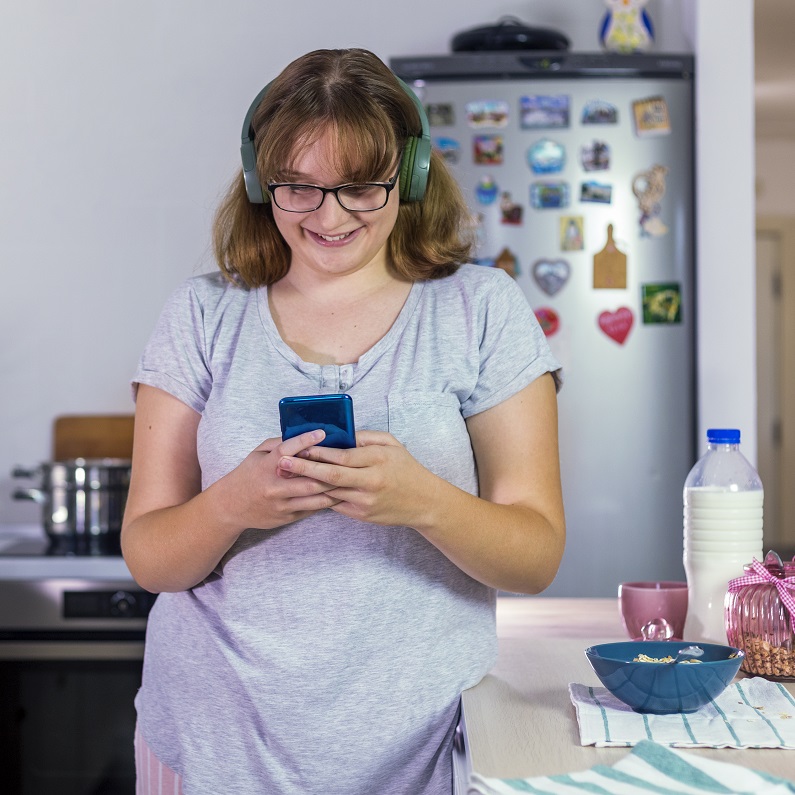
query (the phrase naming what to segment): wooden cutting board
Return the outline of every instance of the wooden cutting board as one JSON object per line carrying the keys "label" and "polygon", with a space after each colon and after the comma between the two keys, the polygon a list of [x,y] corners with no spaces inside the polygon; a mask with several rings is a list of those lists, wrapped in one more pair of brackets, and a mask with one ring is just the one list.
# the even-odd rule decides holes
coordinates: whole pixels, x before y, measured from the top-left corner
{"label": "wooden cutting board", "polygon": [[131,459],[132,454],[134,415],[66,415],[55,418],[53,433],[53,460],[62,461],[77,458],[114,458]]}
{"label": "wooden cutting board", "polygon": [[605,247],[593,257],[593,285],[594,289],[605,288],[611,288],[626,289],[627,283],[627,256],[616,247],[613,237],[613,225],[609,224],[607,228],[607,241]]}

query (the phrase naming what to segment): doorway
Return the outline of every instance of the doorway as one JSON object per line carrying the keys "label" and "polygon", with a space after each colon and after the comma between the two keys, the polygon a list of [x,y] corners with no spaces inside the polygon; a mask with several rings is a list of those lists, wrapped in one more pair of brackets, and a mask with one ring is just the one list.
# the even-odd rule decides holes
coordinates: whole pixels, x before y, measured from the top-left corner
{"label": "doorway", "polygon": [[764,550],[774,549],[786,559],[795,555],[795,491],[793,479],[795,471],[795,341],[795,218],[781,217],[758,217],[756,226],[757,360],[758,448],[758,470],[765,489]]}

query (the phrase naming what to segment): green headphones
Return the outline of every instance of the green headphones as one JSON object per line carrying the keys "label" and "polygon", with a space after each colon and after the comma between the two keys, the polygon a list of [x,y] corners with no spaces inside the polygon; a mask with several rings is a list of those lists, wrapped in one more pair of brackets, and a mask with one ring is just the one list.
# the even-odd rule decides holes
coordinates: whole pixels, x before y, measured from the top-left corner
{"label": "green headphones", "polygon": [[[401,79],[396,78],[416,107],[421,123],[421,136],[411,136],[406,143],[401,164],[399,180],[400,187],[399,194],[402,201],[409,202],[421,200],[425,194],[431,155],[431,144],[428,118],[422,105],[415,93]],[[244,120],[242,131],[241,154],[246,191],[250,202],[257,204],[267,203],[270,199],[266,190],[260,183],[256,168],[256,153],[252,125],[254,114],[270,88],[270,82],[257,95],[249,108]]]}

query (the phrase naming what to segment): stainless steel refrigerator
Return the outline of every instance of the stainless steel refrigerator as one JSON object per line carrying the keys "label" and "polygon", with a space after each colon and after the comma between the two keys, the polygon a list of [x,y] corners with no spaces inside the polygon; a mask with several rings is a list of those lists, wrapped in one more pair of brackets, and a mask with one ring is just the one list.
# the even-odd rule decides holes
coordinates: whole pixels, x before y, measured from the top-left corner
{"label": "stainless steel refrigerator", "polygon": [[390,67],[415,90],[427,109],[434,148],[443,154],[464,190],[478,238],[477,261],[485,267],[501,267],[517,279],[563,367],[564,384],[559,395],[559,435],[568,538],[560,573],[546,594],[558,596],[614,596],[621,580],[682,579],[682,487],[696,456],[695,435],[693,57],[680,55],[489,52],[391,58]]}

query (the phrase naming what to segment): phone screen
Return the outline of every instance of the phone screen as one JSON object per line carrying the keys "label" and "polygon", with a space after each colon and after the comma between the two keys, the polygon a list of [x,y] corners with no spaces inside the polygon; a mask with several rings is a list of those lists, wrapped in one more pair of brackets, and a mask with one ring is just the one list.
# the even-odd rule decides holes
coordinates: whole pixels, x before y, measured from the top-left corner
{"label": "phone screen", "polygon": [[339,448],[356,447],[353,402],[348,394],[333,394],[328,395],[294,396],[280,399],[279,406],[282,439],[286,440],[305,432],[320,429],[325,430],[326,436],[319,446]]}

